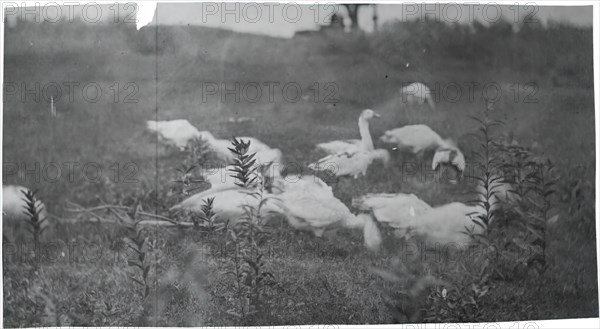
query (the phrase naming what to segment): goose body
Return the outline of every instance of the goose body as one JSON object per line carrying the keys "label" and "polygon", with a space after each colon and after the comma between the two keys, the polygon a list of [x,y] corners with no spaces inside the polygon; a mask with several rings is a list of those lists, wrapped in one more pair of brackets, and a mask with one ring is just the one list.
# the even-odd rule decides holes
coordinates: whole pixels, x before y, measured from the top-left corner
{"label": "goose body", "polygon": [[384,223],[395,229],[397,234],[401,236],[406,235],[410,228],[414,227],[419,224],[415,223],[416,218],[432,207],[413,194],[407,194],[399,193],[395,194],[387,193],[375,193],[352,199],[352,206],[362,211],[371,212],[377,221]]}
{"label": "goose body", "polygon": [[[256,160],[261,163],[267,163],[271,161],[281,162],[281,151],[278,149],[273,149],[264,143],[257,139],[252,137],[237,137],[237,139],[246,142],[250,142],[249,153],[257,153]],[[209,131],[201,131],[199,135],[212,151],[221,159],[230,164],[234,162],[235,157],[228,148],[232,148],[231,140],[215,138]]]}
{"label": "goose body", "polygon": [[[460,175],[464,172],[466,164],[464,155],[453,141],[449,139],[442,139],[442,137],[426,125],[420,124],[416,125],[410,125],[386,131],[380,138],[382,142],[395,144],[397,148],[402,149],[408,148],[413,153],[422,157],[424,152],[433,148],[435,151],[432,161],[432,169],[435,171],[440,164],[450,165],[456,168]],[[455,182],[452,177],[451,181]]]}
{"label": "goose body", "polygon": [[278,167],[282,165],[282,154],[281,150],[276,148],[272,149],[267,147],[268,148],[261,149],[256,152],[255,157],[258,164],[265,165],[270,163],[274,168]]}
{"label": "goose body", "polygon": [[200,137],[200,133],[188,120],[182,119],[177,120],[163,121],[153,121],[151,120],[147,121],[147,129],[158,134],[162,139],[176,146],[181,150],[184,150],[190,140]]}
{"label": "goose body", "polygon": [[[228,166],[212,169],[202,173],[202,178],[205,182],[210,184],[210,190],[215,192],[221,190],[237,188],[238,186],[239,180],[234,177],[235,173],[234,171],[236,167],[233,165],[226,165]],[[261,177],[279,181],[281,177],[279,168],[271,166],[267,168],[260,165],[256,165],[256,170],[250,176],[250,178],[255,180]]]}
{"label": "goose body", "polygon": [[338,176],[352,176],[353,178],[357,178],[361,175],[365,176],[368,168],[374,160],[379,159],[387,166],[390,158],[388,150],[378,149],[373,151],[361,150],[353,152],[345,152],[327,156],[310,165],[309,168],[314,171],[326,171]]}
{"label": "goose body", "polygon": [[284,209],[290,225],[298,229],[303,229],[312,230],[317,236],[321,236],[324,230],[332,226],[338,225],[347,217],[351,214],[347,207],[333,195],[332,188],[317,177],[303,176],[296,179],[277,179],[275,183],[275,192]]}
{"label": "goose body", "polygon": [[435,104],[432,95],[431,90],[425,85],[422,83],[416,82],[401,88],[400,93],[402,97],[402,100],[407,102],[410,104],[418,103],[421,104],[427,102],[429,106],[433,109],[435,108]]}
{"label": "goose body", "polygon": [[[216,187],[191,196],[172,208],[171,210],[185,210],[201,214],[204,201],[209,198],[214,198],[213,206],[213,210],[216,220],[223,222],[229,220],[234,223],[245,215],[244,206],[248,206],[257,208],[259,204],[259,200],[249,194],[252,190],[241,188],[236,186],[231,188],[226,188]],[[280,208],[273,202],[267,201],[263,207],[263,211],[268,212],[281,212]]]}
{"label": "goose body", "polygon": [[479,234],[483,233],[483,228],[473,222],[476,217],[484,211],[482,207],[478,206],[471,206],[458,202],[454,202],[427,210],[415,218],[415,227],[413,228],[415,233],[424,237],[427,241],[444,245],[452,244],[460,248],[464,247],[470,242],[470,238],[466,233],[466,228],[473,229],[475,233]]}
{"label": "goose body", "polygon": [[322,236],[325,230],[334,228],[343,227],[351,229],[359,229],[363,231],[364,242],[367,248],[371,250],[377,250],[381,242],[381,236],[379,230],[373,221],[369,216],[359,215],[355,215],[338,199],[333,194],[330,187],[320,180],[314,182],[314,178],[308,177],[308,179],[302,179],[295,183],[284,184],[284,188],[281,193],[277,195],[278,200],[280,201],[286,217],[291,226],[297,229],[310,230],[317,236]]}
{"label": "goose body", "polygon": [[[309,230],[319,237],[327,230],[342,227],[362,230],[366,246],[371,250],[377,250],[381,242],[381,236],[378,228],[370,217],[362,215],[356,216],[338,199],[334,196],[330,187],[317,177],[304,176],[297,179],[285,179],[281,177],[276,177],[274,183],[273,194],[267,193],[266,197],[272,198],[263,207],[263,212],[279,213],[283,214],[292,227],[301,230]],[[242,206],[258,207],[259,200],[249,195],[250,190],[238,187],[222,188],[218,186],[192,196],[175,206],[172,210],[186,210],[196,212],[201,212],[201,208],[206,198],[214,198],[213,209],[217,220],[222,221],[230,220],[234,222],[246,215]]]}
{"label": "goose body", "polygon": [[433,208],[413,194],[387,194],[368,194],[362,197],[353,199],[353,206],[363,211],[370,211],[377,221],[385,223],[396,230],[398,236],[410,237],[412,235],[418,235],[424,237],[428,242],[444,244],[456,244],[460,247],[464,247],[469,241],[468,235],[464,234],[466,227],[473,229],[475,233],[483,233],[483,229],[472,221],[483,212],[483,207],[466,205],[458,202],[448,204]]}
{"label": "goose body", "polygon": [[426,125],[420,124],[415,125],[409,125],[386,131],[380,138],[381,142],[396,144],[398,148],[409,148],[413,154],[421,153],[428,149],[437,148],[445,144],[444,140],[434,131]]}
{"label": "goose body", "polygon": [[333,189],[317,176],[290,176],[282,177],[280,176],[275,178],[273,185],[273,193],[278,194],[287,191],[287,192],[294,191],[303,190],[307,193],[315,193],[322,197],[333,197]]}

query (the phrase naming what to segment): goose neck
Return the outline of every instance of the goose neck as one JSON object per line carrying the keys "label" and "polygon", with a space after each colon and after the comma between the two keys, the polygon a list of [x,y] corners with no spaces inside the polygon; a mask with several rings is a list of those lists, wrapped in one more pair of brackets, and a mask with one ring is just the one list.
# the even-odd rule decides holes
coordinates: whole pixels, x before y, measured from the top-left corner
{"label": "goose neck", "polygon": [[368,120],[367,120],[362,117],[360,117],[358,122],[360,137],[361,135],[361,140],[363,148],[367,150],[373,150],[374,148],[372,139],[369,128],[369,124]]}
{"label": "goose neck", "polygon": [[352,215],[346,218],[345,217],[344,223],[343,223],[345,227],[350,228],[355,228],[362,229],[365,225],[369,215],[365,214],[360,214],[356,215]]}

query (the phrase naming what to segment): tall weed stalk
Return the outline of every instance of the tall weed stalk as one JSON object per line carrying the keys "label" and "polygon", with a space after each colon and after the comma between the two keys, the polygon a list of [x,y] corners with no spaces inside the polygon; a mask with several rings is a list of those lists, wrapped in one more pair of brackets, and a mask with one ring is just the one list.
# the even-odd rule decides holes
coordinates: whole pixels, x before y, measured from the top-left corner
{"label": "tall weed stalk", "polygon": [[229,231],[228,244],[234,247],[234,253],[229,270],[225,273],[233,277],[236,290],[237,306],[227,311],[229,314],[249,321],[252,316],[264,315],[268,312],[268,304],[265,296],[267,288],[274,284],[275,278],[273,274],[269,269],[262,247],[269,241],[270,236],[269,232],[265,227],[265,217],[263,213],[263,208],[270,198],[266,196],[266,180],[257,173],[255,154],[249,154],[250,141],[246,142],[233,138],[230,150],[235,155],[234,168],[229,174],[236,180],[235,184],[242,188],[245,194],[256,201],[256,203],[242,205],[244,214]]}

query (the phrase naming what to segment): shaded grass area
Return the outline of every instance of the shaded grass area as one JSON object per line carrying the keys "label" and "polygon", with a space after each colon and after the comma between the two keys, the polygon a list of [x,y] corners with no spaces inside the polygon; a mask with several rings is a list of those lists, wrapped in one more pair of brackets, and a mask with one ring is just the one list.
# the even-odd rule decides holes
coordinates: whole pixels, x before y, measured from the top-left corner
{"label": "shaded grass area", "polygon": [[[64,95],[57,103],[59,118],[50,118],[47,99],[18,94],[5,96],[3,137],[4,171],[3,184],[17,184],[36,189],[51,213],[63,219],[76,216],[64,210],[67,199],[88,207],[102,203],[132,205],[141,198],[144,209],[162,214],[183,197],[171,191],[179,174],[175,171],[186,155],[157,143],[156,137],[145,132],[145,120],[185,118],[201,130],[208,129],[218,137],[252,136],[282,150],[290,172],[308,174],[306,165],[323,155],[314,150],[315,143],[336,139],[357,138],[356,119],[363,108],[373,108],[385,119],[372,122],[371,131],[377,147],[387,147],[376,140],[385,130],[408,124],[425,123],[445,137],[456,139],[468,160],[475,147],[467,135],[477,128],[467,117],[484,108],[480,97],[452,102],[442,97],[435,111],[405,105],[396,92],[406,82],[423,81],[431,85],[469,82],[507,84],[534,82],[538,89],[531,104],[507,91],[496,105],[498,115],[507,122],[504,133],[514,135],[523,145],[536,147],[556,162],[563,173],[561,196],[568,196],[576,179],[594,183],[594,124],[591,53],[591,31],[564,27],[525,30],[518,35],[507,34],[499,27],[470,32],[431,23],[421,25],[409,23],[391,27],[374,36],[348,35],[333,31],[282,40],[195,27],[144,28],[138,34],[128,26],[30,25],[6,33],[5,81],[31,88],[37,82],[78,82],[81,86],[94,82],[100,84],[104,98],[92,103],[76,88],[72,102]],[[270,262],[278,282],[270,293],[269,312],[250,319],[239,319],[224,313],[232,304],[231,281],[222,274],[225,257],[217,251],[225,238],[156,227],[148,232],[157,245],[153,251],[157,271],[150,276],[160,284],[170,268],[183,268],[185,255],[191,250],[201,250],[202,292],[183,279],[169,286],[169,293],[143,302],[138,287],[128,277],[122,228],[85,223],[77,224],[56,224],[45,234],[45,244],[80,244],[71,253],[63,247],[53,260],[14,259],[14,250],[4,248],[4,316],[7,327],[54,324],[53,315],[77,325],[195,325],[357,323],[392,323],[383,293],[394,288],[368,272],[370,267],[386,267],[401,254],[404,243],[387,236],[383,253],[374,256],[363,249],[359,232],[339,232],[336,236],[321,240],[283,227],[277,228]],[[516,275],[513,280],[497,281],[472,318],[451,320],[498,321],[598,316],[596,253],[593,220],[593,199],[590,194],[583,205],[592,218],[570,218],[565,197],[558,207],[564,220],[551,232],[550,267],[542,277]],[[396,152],[390,170],[375,164],[364,178],[331,182],[336,196],[349,205],[352,197],[372,192],[412,192],[432,205],[471,200],[472,180],[455,185],[427,180],[423,171],[410,173],[403,164],[417,161],[408,154]],[[205,93],[206,84],[272,82],[298,84],[308,99],[286,100],[279,89],[271,102],[266,96],[256,103]],[[405,259],[410,266],[456,281],[465,275],[459,264],[417,258]],[[94,163],[103,169],[97,180],[86,177],[85,166]],[[229,117],[253,117],[257,120],[246,124],[227,123]],[[156,299],[167,296],[167,307],[158,310]],[[72,179],[64,163],[78,163]],[[53,163],[62,167],[60,178],[55,178]],[[91,255],[102,249],[103,256],[98,260]],[[134,82],[136,89],[124,89],[128,82]],[[129,94],[135,102],[124,101]]]}
{"label": "shaded grass area", "polygon": [[[233,251],[225,245],[223,235],[207,236],[195,231],[149,228],[147,233],[157,246],[151,254],[157,269],[150,277],[159,285],[166,280],[168,269],[186,267],[184,258],[191,249],[202,254],[194,265],[201,268],[202,291],[197,291],[187,280],[175,281],[168,294],[153,292],[146,301],[142,300],[140,288],[127,277],[135,272],[126,265],[131,255],[121,240],[125,232],[93,224],[81,224],[53,232],[58,236],[69,236],[77,246],[69,247],[68,241],[48,240],[43,245],[45,256],[38,262],[27,258],[27,254],[5,247],[4,272],[5,303],[10,306],[4,309],[7,327],[28,326],[49,323],[47,306],[39,291],[51,296],[57,308],[55,312],[66,318],[74,325],[96,325],[137,324],[174,326],[252,324],[270,325],[354,323],[389,323],[394,320],[385,305],[386,295],[393,286],[371,273],[370,268],[388,266],[395,257],[447,280],[460,280],[465,274],[460,265],[474,262],[467,254],[450,260],[426,248],[399,253],[408,247],[387,238],[384,250],[376,256],[365,251],[360,242],[360,234],[346,232],[324,239],[316,239],[310,235],[281,228],[270,243],[269,262],[278,283],[269,290],[269,311],[253,318],[239,319],[224,313],[235,302],[229,277],[222,274],[226,269],[224,264]],[[557,252],[547,272],[542,276],[514,275],[510,281],[496,281],[492,290],[479,306],[479,313],[455,321],[505,321],[593,316],[597,310],[593,261],[594,255],[589,244],[581,244],[576,253],[582,256],[565,268],[566,259]],[[158,320],[153,317],[158,301],[166,297],[166,307],[160,311]],[[419,240],[410,240],[409,244],[420,245]]]}

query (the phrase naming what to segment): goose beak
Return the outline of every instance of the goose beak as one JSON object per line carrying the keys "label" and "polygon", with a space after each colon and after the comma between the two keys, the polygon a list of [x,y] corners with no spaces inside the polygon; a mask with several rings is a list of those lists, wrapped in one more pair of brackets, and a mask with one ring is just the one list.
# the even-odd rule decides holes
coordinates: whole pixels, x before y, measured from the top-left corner
{"label": "goose beak", "polygon": [[375,112],[373,112],[373,117],[376,118],[381,118],[381,115]]}

